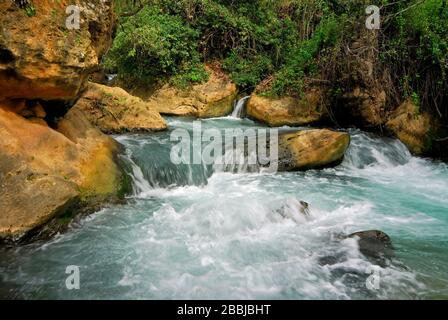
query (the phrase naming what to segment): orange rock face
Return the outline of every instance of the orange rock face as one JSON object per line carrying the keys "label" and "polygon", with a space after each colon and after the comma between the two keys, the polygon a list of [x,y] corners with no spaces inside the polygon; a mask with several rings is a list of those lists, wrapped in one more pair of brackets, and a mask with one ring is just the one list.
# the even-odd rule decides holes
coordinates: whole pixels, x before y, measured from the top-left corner
{"label": "orange rock face", "polygon": [[205,67],[210,74],[210,78],[206,83],[194,85],[191,89],[186,91],[180,90],[168,85],[166,85],[154,93],[148,101],[152,108],[165,115],[186,116],[201,118],[209,118],[225,116],[231,113],[233,109],[233,103],[237,94],[237,89],[235,84],[225,75],[215,71],[209,67]]}
{"label": "orange rock face", "polygon": [[[9,0],[0,2],[0,215],[0,238],[16,239],[29,234],[50,222],[56,221],[60,215],[71,215],[89,206],[93,206],[107,198],[120,196],[125,176],[115,161],[119,144],[96,129],[79,110],[67,110],[86,85],[89,74],[97,68],[99,59],[108,47],[111,39],[114,18],[111,1],[63,0],[54,1],[32,0],[30,6],[23,8]],[[66,27],[66,10],[69,5],[77,5],[81,11],[80,29],[70,30]]]}
{"label": "orange rock face", "polygon": [[390,117],[389,121],[386,124],[386,128],[398,137],[409,149],[413,154],[420,155],[429,150],[431,142],[431,134],[432,136],[431,128],[437,127],[432,124],[433,121],[427,112],[420,113],[419,108],[410,100],[406,100],[398,107]]}
{"label": "orange rock face", "polygon": [[[56,1],[41,1],[33,1],[34,15],[30,16],[28,11],[17,6],[14,1],[0,1],[0,100],[16,98],[54,100],[70,100],[76,97],[85,84],[90,73],[97,67],[99,58],[105,51],[110,43],[114,17],[110,1],[70,1],[66,0]],[[81,10],[80,30],[69,30],[66,26],[66,8],[70,5],[78,5]]]}
{"label": "orange rock face", "polygon": [[250,99],[247,105],[247,112],[248,116],[254,119],[267,124],[270,126],[275,127],[287,125],[293,126],[306,125],[318,122],[326,116],[326,110],[322,104],[322,93],[317,90],[313,90],[306,93],[303,98],[284,97],[279,99],[268,98],[253,94]]}
{"label": "orange rock face", "polygon": [[282,171],[288,171],[316,169],[333,166],[341,162],[350,143],[350,138],[349,134],[342,132],[338,132],[326,129],[315,129],[311,130],[306,130],[280,135],[279,140],[279,169]]}
{"label": "orange rock face", "polygon": [[87,89],[72,108],[83,112],[88,119],[93,124],[103,132],[108,133],[139,132],[159,131],[167,129],[167,123],[156,110],[154,105],[151,104],[131,95],[124,90],[118,87],[109,87],[94,83],[90,83]]}
{"label": "orange rock face", "polygon": [[104,135],[91,125],[81,112],[71,109],[59,124],[58,132],[45,125],[32,122],[13,112],[10,106],[0,105],[0,134],[2,138],[0,142],[0,206],[0,237],[11,237],[20,236],[64,213],[72,206],[80,201],[85,201],[93,197],[105,197],[112,196],[119,191],[122,174],[114,160],[118,147],[114,140]]}

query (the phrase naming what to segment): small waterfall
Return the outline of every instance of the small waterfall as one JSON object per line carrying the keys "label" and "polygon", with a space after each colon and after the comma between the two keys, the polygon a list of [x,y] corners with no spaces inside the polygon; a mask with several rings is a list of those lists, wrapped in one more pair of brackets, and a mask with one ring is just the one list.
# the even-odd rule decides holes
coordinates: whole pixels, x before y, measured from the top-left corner
{"label": "small waterfall", "polygon": [[249,96],[247,96],[239,100],[235,103],[235,106],[231,116],[235,118],[243,118],[244,114],[244,108],[248,99],[251,97]]}
{"label": "small waterfall", "polygon": [[106,77],[106,81],[108,85],[112,84],[115,79],[117,76],[117,74],[106,74],[105,77]]}
{"label": "small waterfall", "polygon": [[143,173],[140,167],[129,157],[128,160],[130,161],[132,168],[132,174],[131,176],[133,181],[134,189],[134,195],[138,195],[141,193],[146,192],[152,189],[151,185],[148,182],[145,178]]}

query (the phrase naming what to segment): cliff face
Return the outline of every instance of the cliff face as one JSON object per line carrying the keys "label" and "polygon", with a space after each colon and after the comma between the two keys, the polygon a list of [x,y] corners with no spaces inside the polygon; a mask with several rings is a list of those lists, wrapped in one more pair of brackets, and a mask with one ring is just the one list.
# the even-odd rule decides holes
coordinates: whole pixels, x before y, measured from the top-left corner
{"label": "cliff face", "polygon": [[[111,1],[70,1],[66,0],[56,1],[30,1],[30,7],[20,8],[15,1],[5,0],[0,2],[0,100],[16,98],[53,100],[52,99],[68,100],[76,98],[80,91],[84,86],[89,75],[98,65],[98,61],[110,44],[114,18],[113,12],[111,8]],[[69,30],[66,26],[66,21],[69,16],[66,12],[68,5],[78,5],[81,11],[80,29]]]}
{"label": "cliff face", "polygon": [[[104,0],[92,1],[16,1],[1,0],[0,8],[0,137],[0,238],[18,238],[41,230],[44,224],[60,227],[73,214],[111,198],[116,198],[123,191],[125,176],[116,161],[119,148],[116,142],[91,125],[82,112],[69,108],[87,85],[88,75],[97,68],[99,59],[110,44],[114,18],[111,1]],[[66,26],[66,8],[75,3],[81,10],[80,29],[69,30]],[[19,2],[26,4],[19,7]]]}

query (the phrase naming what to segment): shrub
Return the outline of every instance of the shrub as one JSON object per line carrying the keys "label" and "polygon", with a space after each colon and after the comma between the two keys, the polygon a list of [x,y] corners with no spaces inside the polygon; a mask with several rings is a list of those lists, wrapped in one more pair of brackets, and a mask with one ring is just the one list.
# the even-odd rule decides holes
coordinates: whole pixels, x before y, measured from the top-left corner
{"label": "shrub", "polygon": [[184,22],[181,18],[161,13],[155,9],[147,7],[121,25],[113,44],[106,57],[105,64],[107,68],[115,70],[122,77],[147,81],[154,81],[160,79],[167,79],[176,75],[183,75],[187,81],[198,82],[204,80],[207,76],[200,63],[200,59],[197,49],[198,33]]}
{"label": "shrub", "polygon": [[[344,47],[356,41],[363,41],[365,8],[369,2],[365,0],[142,0],[118,0],[118,13],[138,11],[142,2],[146,7],[131,18],[122,18],[117,36],[106,60],[106,65],[116,70],[122,76],[151,81],[168,81],[182,87],[208,79],[202,64],[209,60],[221,60],[224,69],[241,89],[250,91],[263,81],[264,95],[279,96],[286,95],[300,95],[307,84],[307,79],[318,71],[325,71],[324,60],[331,64],[331,75],[323,73],[337,90],[329,89],[334,92],[342,92],[341,88],[349,88],[355,79],[348,74],[347,62],[333,59],[338,55],[345,58]],[[448,36],[448,6],[446,0],[422,0],[401,1],[381,0],[383,28],[378,34],[380,64],[377,69],[387,70],[392,76],[392,91],[401,95],[397,100],[417,93],[421,105],[447,106]],[[444,107],[447,118],[448,108]]]}

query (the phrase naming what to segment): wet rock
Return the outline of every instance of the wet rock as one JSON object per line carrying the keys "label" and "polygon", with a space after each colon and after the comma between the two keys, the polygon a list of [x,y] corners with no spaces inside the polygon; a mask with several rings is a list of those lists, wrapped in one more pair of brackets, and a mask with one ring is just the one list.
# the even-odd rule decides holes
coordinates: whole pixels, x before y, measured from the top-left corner
{"label": "wet rock", "polygon": [[378,230],[370,230],[368,231],[362,231],[353,233],[348,236],[348,238],[357,238],[358,242],[361,253],[368,257],[377,258],[389,258],[394,256],[394,252],[391,240],[389,236],[383,232]]}
{"label": "wet rock", "polygon": [[280,99],[267,98],[256,94],[253,94],[247,104],[247,115],[254,119],[267,124],[272,127],[288,125],[291,126],[297,126],[315,123],[323,119],[327,114],[326,109],[321,103],[323,99],[321,91],[316,89],[308,91],[303,98],[284,97]]}
{"label": "wet rock", "polygon": [[[366,231],[362,231],[353,233],[349,235],[339,233],[331,235],[331,246],[335,246],[336,249],[341,242],[348,239],[354,239],[358,242],[359,251],[372,263],[384,267],[388,266],[391,262],[390,260],[394,255],[394,251],[390,237],[382,231],[376,230],[370,230]],[[346,262],[348,257],[346,252],[335,249],[329,254],[325,254],[318,258],[318,263],[321,265],[328,265],[332,266],[338,264]],[[345,272],[343,268],[338,271],[341,271],[343,275]]]}
{"label": "wet rock", "polygon": [[335,252],[334,254],[330,255],[325,255],[318,258],[318,261],[319,265],[323,266],[327,265],[331,266],[336,264],[341,263],[347,260],[346,254],[342,253]]}
{"label": "wet rock", "polygon": [[303,201],[299,201],[295,200],[289,200],[282,204],[279,208],[274,211],[285,219],[291,219],[297,223],[299,223],[308,220],[310,217],[309,204]]}
{"label": "wet rock", "polygon": [[162,114],[180,116],[188,116],[200,118],[208,118],[225,116],[230,114],[233,109],[233,104],[237,94],[237,89],[235,84],[231,82],[228,76],[215,68],[205,67],[210,74],[209,80],[203,84],[198,84],[187,90],[180,90],[168,85],[165,86],[158,90],[150,97],[148,101],[153,107],[156,110]]}
{"label": "wet rock", "polygon": [[166,122],[154,108],[151,104],[131,95],[121,88],[115,87],[109,87],[94,83],[89,83],[88,88],[74,106],[73,108],[82,111],[89,120],[93,124],[102,131],[106,133],[141,132],[158,131],[165,130],[167,126]]}
{"label": "wet rock", "polygon": [[304,201],[300,201],[301,206],[300,211],[302,214],[308,217],[310,216],[309,208],[309,204],[308,203]]}
{"label": "wet rock", "polygon": [[279,136],[279,171],[289,171],[315,169],[338,165],[342,160],[350,142],[350,136],[346,133],[333,131],[325,129],[318,129],[314,130],[307,130],[284,134]]}
{"label": "wet rock", "polygon": [[90,124],[82,112],[76,109],[69,110],[86,86],[88,75],[97,69],[99,60],[110,44],[114,20],[112,0],[75,1],[82,11],[80,29],[68,30],[65,26],[66,8],[73,3],[67,0],[55,1],[32,1],[35,15],[29,16],[23,7],[18,6],[15,1],[0,1],[0,96],[0,239],[15,239],[25,236],[63,216],[65,222],[80,208],[87,209],[107,199],[122,197],[126,183],[126,176],[119,167],[117,154],[119,150],[119,145]]}
{"label": "wet rock", "polygon": [[124,175],[115,161],[118,145],[114,140],[106,136],[92,126],[82,113],[70,110],[60,123],[57,131],[45,125],[32,122],[15,113],[6,106],[0,104],[0,155],[0,238],[19,238],[50,221],[63,215],[73,215],[72,209],[80,203],[85,206],[114,197],[119,197],[123,189]]}

